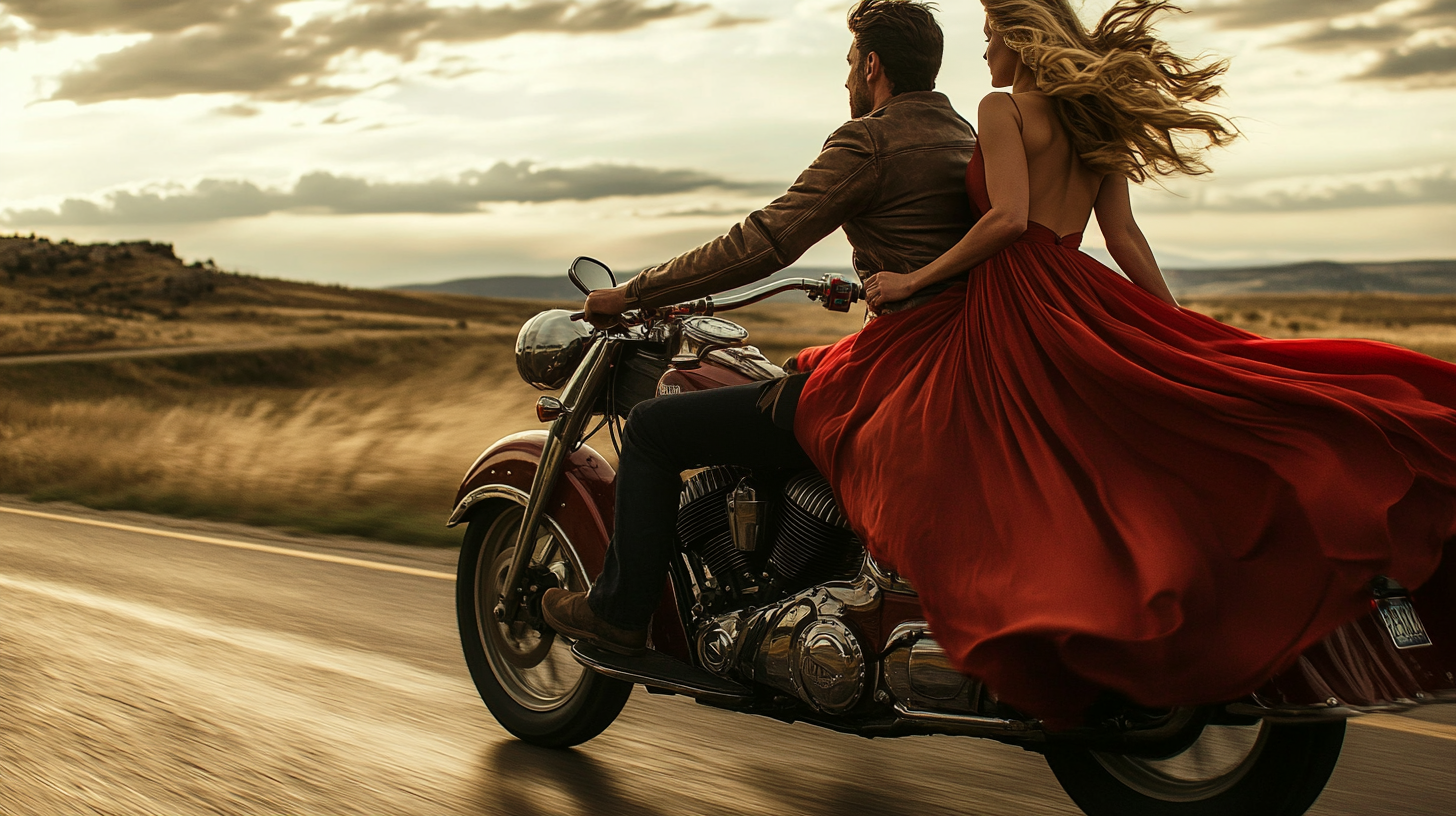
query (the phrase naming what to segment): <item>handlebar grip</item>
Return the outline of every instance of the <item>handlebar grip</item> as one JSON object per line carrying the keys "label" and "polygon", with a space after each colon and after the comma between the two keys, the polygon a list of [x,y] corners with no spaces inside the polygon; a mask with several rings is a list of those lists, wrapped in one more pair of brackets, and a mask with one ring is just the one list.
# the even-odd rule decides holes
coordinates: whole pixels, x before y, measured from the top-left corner
{"label": "handlebar grip", "polygon": [[573,313],[569,316],[571,321],[578,321],[585,320],[587,314],[583,311]]}

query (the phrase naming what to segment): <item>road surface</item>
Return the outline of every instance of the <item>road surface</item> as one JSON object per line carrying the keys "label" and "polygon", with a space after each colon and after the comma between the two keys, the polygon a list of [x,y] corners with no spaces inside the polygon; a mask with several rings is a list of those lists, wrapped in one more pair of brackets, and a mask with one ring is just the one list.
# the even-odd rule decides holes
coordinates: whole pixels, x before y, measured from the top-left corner
{"label": "road surface", "polygon": [[[1038,756],[994,743],[945,737],[871,741],[704,708],[684,699],[635,693],[619,721],[601,737],[574,751],[550,752],[516,743],[495,724],[476,695],[459,652],[453,613],[453,554],[344,539],[291,538],[254,529],[0,500],[0,812],[8,816],[76,814],[462,814],[652,816],[753,814],[1036,816],[1077,813]],[[1401,718],[1367,718],[1351,726],[1344,758],[1314,814],[1451,816],[1456,806],[1456,706]]]}

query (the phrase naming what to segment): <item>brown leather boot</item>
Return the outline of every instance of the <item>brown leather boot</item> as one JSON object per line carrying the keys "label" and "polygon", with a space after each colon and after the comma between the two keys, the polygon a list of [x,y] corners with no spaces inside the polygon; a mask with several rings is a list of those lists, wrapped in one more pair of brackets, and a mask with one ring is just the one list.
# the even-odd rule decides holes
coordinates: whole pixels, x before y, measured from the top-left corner
{"label": "brown leather boot", "polygon": [[587,604],[587,592],[570,592],[556,587],[546,591],[542,598],[542,612],[546,622],[559,634],[620,654],[637,655],[645,652],[647,630],[628,630],[617,627],[599,618]]}

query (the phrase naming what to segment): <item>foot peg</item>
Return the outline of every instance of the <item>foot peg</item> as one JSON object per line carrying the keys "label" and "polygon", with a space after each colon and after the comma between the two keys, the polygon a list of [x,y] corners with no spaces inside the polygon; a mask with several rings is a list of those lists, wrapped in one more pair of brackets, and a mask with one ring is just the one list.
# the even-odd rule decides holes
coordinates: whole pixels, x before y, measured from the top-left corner
{"label": "foot peg", "polygon": [[717,703],[733,703],[746,701],[753,695],[750,689],[731,680],[717,676],[659,652],[649,650],[643,654],[631,656],[619,654],[579,641],[572,649],[573,656],[580,664],[607,676],[661,690],[702,699]]}

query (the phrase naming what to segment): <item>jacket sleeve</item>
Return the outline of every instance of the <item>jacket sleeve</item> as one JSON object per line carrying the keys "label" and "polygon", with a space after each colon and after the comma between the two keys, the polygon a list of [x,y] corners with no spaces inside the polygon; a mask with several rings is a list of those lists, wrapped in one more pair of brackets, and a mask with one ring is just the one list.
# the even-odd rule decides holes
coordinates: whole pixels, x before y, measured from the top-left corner
{"label": "jacket sleeve", "polygon": [[819,156],[785,194],[720,237],[656,267],[645,270],[628,282],[627,302],[631,308],[653,307],[699,298],[760,280],[791,265],[816,243],[866,209],[879,187],[880,165],[872,136],[864,123],[857,120],[845,124],[829,138]]}

